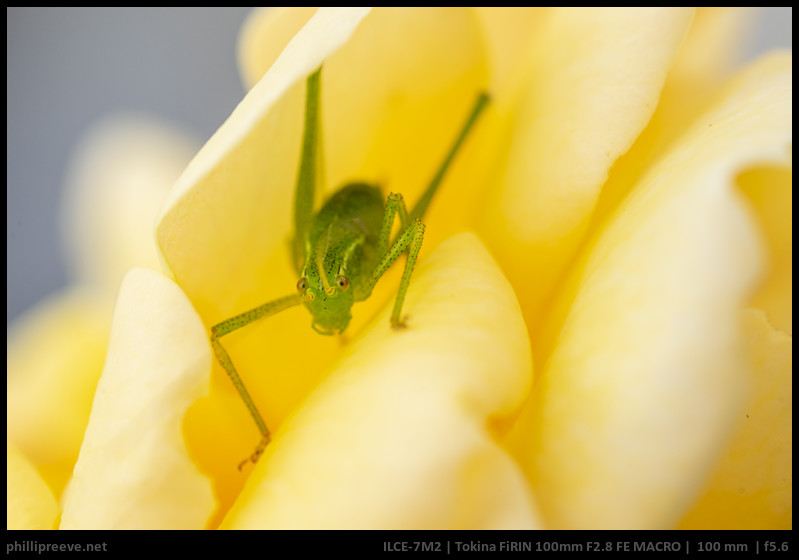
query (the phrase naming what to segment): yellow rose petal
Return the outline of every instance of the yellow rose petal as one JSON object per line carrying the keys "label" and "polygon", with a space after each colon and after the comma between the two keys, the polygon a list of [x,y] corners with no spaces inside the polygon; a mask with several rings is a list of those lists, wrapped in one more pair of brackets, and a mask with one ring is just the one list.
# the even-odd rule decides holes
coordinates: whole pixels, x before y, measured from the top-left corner
{"label": "yellow rose petal", "polygon": [[539,525],[521,472],[486,429],[493,420],[512,414],[529,387],[531,366],[527,334],[513,291],[482,244],[471,234],[461,234],[442,244],[414,273],[406,299],[407,329],[396,332],[389,327],[389,305],[363,336],[353,342],[341,362],[276,434],[222,527],[229,528],[531,528]]}
{"label": "yellow rose petal", "polygon": [[[250,415],[239,394],[235,391],[231,393],[227,386],[221,387],[213,383],[208,397],[200,398],[187,412],[184,424],[184,432],[188,449],[191,456],[206,474],[212,479],[214,494],[217,506],[207,528],[216,529],[238,496],[247,479],[251,467],[245,464],[240,471],[238,466],[252,454],[256,445],[260,440],[260,436]],[[221,382],[231,385],[229,379],[223,378]]]}
{"label": "yellow rose petal", "polygon": [[55,495],[59,496],[72,473],[88,420],[95,388],[102,372],[107,346],[111,312],[102,299],[78,288],[48,298],[10,325],[7,343],[7,437],[35,464]]}
{"label": "yellow rose petal", "polygon": [[792,338],[769,325],[764,313],[748,310],[745,315],[745,332],[752,365],[752,373],[750,398],[744,414],[740,415],[735,437],[708,485],[704,496],[681,523],[680,528],[693,529],[792,529]]}
{"label": "yellow rose petal", "polygon": [[697,8],[690,32],[675,61],[670,79],[712,81],[724,77],[740,60],[754,31],[753,21],[757,16],[757,8],[747,7],[725,7],[703,7]]}
{"label": "yellow rose petal", "polygon": [[511,440],[527,470],[546,517],[554,527],[633,528],[674,526],[691,504],[722,453],[742,408],[746,380],[738,310],[754,288],[763,263],[761,241],[755,220],[736,187],[737,175],[753,164],[785,163],[790,159],[791,125],[791,56],[782,54],[762,59],[733,81],[712,110],[703,116],[668,156],[647,173],[602,234],[597,237],[575,267],[575,273],[565,282],[554,312],[541,335],[553,341],[553,353]]}
{"label": "yellow rose petal", "polygon": [[177,286],[158,272],[147,269],[135,269],[125,276],[116,308],[106,364],[96,392],[89,422],[71,483],[65,495],[61,528],[81,529],[122,528],[203,528],[215,508],[210,483],[197,469],[189,457],[182,433],[184,416],[189,406],[208,391],[211,354],[205,330],[195,311]]}
{"label": "yellow rose petal", "polygon": [[614,165],[600,195],[586,237],[590,237],[604,225],[640,178],[644,170],[699,117],[729,78],[734,65],[740,62],[740,55],[752,30],[753,8],[735,7],[703,7],[697,9],[689,31],[672,64],[658,101],[656,110],[646,127],[629,150]]}
{"label": "yellow rose petal", "polygon": [[272,7],[255,9],[248,17],[242,29],[238,44],[238,60],[239,70],[245,87],[248,91],[263,75],[271,66],[289,42],[316,11],[317,7],[301,7]]}
{"label": "yellow rose petal", "polygon": [[35,468],[9,440],[7,446],[7,528],[12,530],[25,529],[39,530],[44,529],[53,529],[58,518],[59,512],[57,501],[48,487]]}
{"label": "yellow rose petal", "polygon": [[617,158],[629,149],[654,112],[666,75],[691,22],[693,10],[678,8],[559,8],[547,11],[536,27],[536,36],[523,62],[529,70],[516,95],[507,98],[507,110],[513,117],[507,160],[480,220],[480,232],[514,285],[525,286],[518,294],[528,324],[533,324],[542,306],[581,241],[603,183]]}
{"label": "yellow rose petal", "polygon": [[768,248],[768,275],[751,302],[752,306],[765,311],[771,324],[787,333],[792,335],[792,166],[766,166],[749,169],[739,177],[740,188],[757,214],[758,223],[764,233]]}
{"label": "yellow rose petal", "polygon": [[123,276],[130,268],[138,266],[158,269],[160,264],[152,230],[159,209],[171,187],[199,147],[196,141],[174,128],[143,115],[123,114],[107,118],[93,126],[82,140],[69,171],[63,211],[64,247],[74,278],[91,287],[99,294],[114,299]]}
{"label": "yellow rose petal", "polygon": [[491,64],[491,90],[501,95],[504,90],[510,87],[508,82],[523,69],[531,43],[537,39],[538,27],[547,19],[547,8],[535,7],[474,7],[484,33]]}

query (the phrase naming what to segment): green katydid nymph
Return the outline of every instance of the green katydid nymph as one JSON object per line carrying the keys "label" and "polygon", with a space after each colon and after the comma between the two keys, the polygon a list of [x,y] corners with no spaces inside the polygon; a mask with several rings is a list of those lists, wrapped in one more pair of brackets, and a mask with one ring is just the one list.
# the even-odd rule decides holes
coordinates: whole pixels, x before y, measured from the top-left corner
{"label": "green katydid nymph", "polygon": [[[294,236],[292,244],[293,262],[299,276],[295,293],[272,301],[221,322],[211,328],[210,341],[217,359],[228,374],[250,412],[261,434],[261,440],[250,457],[239,465],[240,469],[248,461],[256,462],[270,441],[270,432],[238,374],[228,354],[219,341],[221,337],[253,322],[303,303],[313,316],[312,326],[318,333],[331,335],[342,333],[349,324],[353,303],[368,299],[377,281],[405,251],[408,255],[391,317],[391,324],[394,329],[405,326],[401,317],[403,303],[422,242],[425,228],[422,218],[454,157],[490,98],[484,93],[479,95],[461,130],[432,180],[412,210],[408,212],[401,194],[390,193],[385,203],[379,187],[363,183],[348,184],[333,194],[314,215],[313,203],[318,176],[320,115],[321,67],[307,78],[304,128],[301,154],[294,201]],[[390,239],[392,227],[398,213],[401,227],[395,239]]]}

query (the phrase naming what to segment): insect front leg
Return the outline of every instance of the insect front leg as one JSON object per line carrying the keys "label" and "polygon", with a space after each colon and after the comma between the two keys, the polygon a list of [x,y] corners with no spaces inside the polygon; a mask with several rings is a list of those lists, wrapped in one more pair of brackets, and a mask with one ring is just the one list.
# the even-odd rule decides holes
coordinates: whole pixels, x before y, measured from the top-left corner
{"label": "insect front leg", "polygon": [[[441,183],[446,172],[481,113],[489,103],[489,95],[482,92],[478,97],[461,130],[432,180],[410,213],[407,210],[402,195],[394,193],[390,194],[385,208],[385,212],[378,243],[378,254],[384,255],[371,276],[368,293],[370,293],[377,281],[407,248],[408,256],[391,318],[392,328],[399,328],[404,326],[401,316],[402,307],[409,283],[423,239],[425,226],[421,220]],[[400,215],[401,233],[389,247],[390,234],[396,213]]]}
{"label": "insect front leg", "polygon": [[390,236],[394,221],[395,216],[399,213],[400,221],[400,232],[403,232],[407,227],[409,223],[409,215],[402,195],[398,193],[390,193],[386,203],[382,225],[378,242],[378,254],[385,254],[389,247]]}
{"label": "insect front leg", "polygon": [[218,340],[223,336],[263,318],[270,316],[301,303],[304,299],[298,295],[290,295],[270,302],[221,322],[211,328],[210,341],[212,348],[217,359],[230,378],[248,409],[256,424],[262,437],[253,454],[246,460],[239,464],[240,470],[248,460],[255,463],[263,452],[270,441],[270,432],[245,386],[237,372],[227,352]]}
{"label": "insect front leg", "polygon": [[397,256],[408,247],[409,251],[400,285],[391,318],[391,324],[394,329],[404,327],[404,322],[401,318],[401,310],[408,287],[411,275],[415,266],[417,257],[422,244],[425,226],[421,219],[416,219],[409,225],[398,240],[396,241],[392,250],[396,247],[398,252]]}
{"label": "insect front leg", "polygon": [[[423,239],[425,226],[421,219],[416,219],[408,223],[408,215],[402,195],[393,193],[389,197],[386,208],[378,245],[380,250],[384,255],[372,274],[370,281],[370,291],[380,278],[406,249],[408,249],[408,256],[395,303],[391,318],[391,324],[394,329],[404,327],[404,322],[401,318],[402,307],[409,283]],[[402,232],[387,251],[388,241],[394,218],[399,212],[402,228]]]}

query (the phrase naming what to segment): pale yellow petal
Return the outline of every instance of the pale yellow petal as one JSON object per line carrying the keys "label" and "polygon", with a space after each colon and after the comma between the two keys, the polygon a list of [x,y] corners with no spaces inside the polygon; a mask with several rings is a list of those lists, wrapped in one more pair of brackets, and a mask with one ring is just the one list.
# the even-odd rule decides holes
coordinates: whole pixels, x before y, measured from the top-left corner
{"label": "pale yellow petal", "polygon": [[414,273],[405,304],[408,328],[396,332],[389,327],[389,305],[364,334],[352,343],[342,361],[278,431],[222,527],[231,528],[532,528],[539,524],[523,476],[509,456],[498,446],[490,429],[492,422],[512,414],[525,395],[532,377],[527,333],[513,291],[482,244],[471,234],[461,234],[440,245]]}
{"label": "pale yellow petal", "polygon": [[90,293],[76,288],[47,299],[9,326],[7,344],[7,436],[36,466],[55,495],[59,496],[72,473],[88,419],[97,382],[102,372],[111,320],[111,307]]}
{"label": "pale yellow petal", "polygon": [[[165,262],[208,326],[263,303],[296,291],[297,276],[290,265],[288,243],[291,233],[292,202],[299,159],[305,95],[305,78],[324,62],[322,74],[322,128],[324,135],[326,194],[352,180],[370,181],[405,195],[411,206],[440,164],[487,79],[479,30],[470,9],[332,9],[322,8],[302,28],[223,125],[198,154],[175,185],[156,230]],[[227,336],[223,342],[268,426],[274,429],[318,381],[342,347],[340,340],[315,334],[306,310],[296,308]],[[191,440],[209,450],[202,455],[213,462],[202,465],[215,475],[228,498],[243,478],[234,466],[250,454],[260,435],[240,402],[241,416],[239,434],[221,443],[202,438],[203,419],[196,417]],[[479,185],[468,173],[480,158],[466,157],[475,146],[466,148],[442,188],[457,202],[431,209],[431,226],[427,230],[422,257],[458,222],[458,204],[475,203],[463,194]],[[369,318],[376,304],[392,294],[380,290],[367,304],[357,306],[349,337]],[[218,366],[211,395],[236,395],[232,385]],[[217,447],[228,450],[249,438],[252,443],[227,456],[211,452]],[[227,405],[207,403],[207,410],[227,411]]]}
{"label": "pale yellow petal", "polygon": [[739,62],[748,46],[755,30],[754,23],[757,17],[757,7],[697,7],[690,31],[676,59],[669,79],[690,80],[700,80],[704,84],[724,78]]}
{"label": "pale yellow petal", "polygon": [[616,159],[630,148],[653,114],[668,71],[691,22],[693,10],[678,8],[558,8],[547,11],[536,27],[536,36],[523,64],[527,72],[518,78],[516,88],[498,101],[498,111],[511,114],[507,159],[483,212],[479,230],[513,284],[524,287],[518,293],[528,324],[532,325],[582,239],[601,189]]}
{"label": "pale yellow petal", "polygon": [[694,529],[792,529],[792,338],[769,325],[764,313],[748,310],[744,316],[745,336],[751,362],[751,392],[744,414],[740,415],[734,440],[707,486],[704,495],[682,522],[679,528]]}
{"label": "pale yellow petal", "polygon": [[[239,394],[229,389],[231,382],[225,377],[212,384],[210,394],[194,403],[187,412],[184,424],[184,434],[190,455],[201,468],[212,479],[214,495],[217,505],[213,515],[206,526],[210,529],[216,529],[240,493],[247,479],[247,475],[251,469],[249,464],[239,470],[238,466],[252,454],[256,445],[260,440],[260,436],[252,419]],[[247,384],[248,391],[253,384]],[[269,409],[259,408],[265,412]],[[269,424],[272,429],[275,424]]]}
{"label": "pale yellow petal", "polygon": [[188,454],[182,432],[184,415],[189,406],[208,391],[211,354],[204,327],[191,305],[177,286],[160,273],[149,269],[134,269],[125,276],[117,303],[105,367],[96,392],[89,422],[71,483],[65,495],[61,528],[80,529],[136,529],[204,528],[214,508],[210,481],[198,471]]}
{"label": "pale yellow petal", "polygon": [[239,70],[245,89],[249,90],[263,75],[271,66],[289,42],[316,11],[316,7],[272,7],[255,9],[248,17],[240,33],[238,45],[238,62]]}
{"label": "pale yellow petal", "polygon": [[74,279],[93,288],[100,295],[114,298],[124,274],[132,267],[141,266],[156,269],[160,267],[153,229],[159,209],[171,187],[199,147],[198,143],[183,132],[167,124],[141,114],[120,114],[105,119],[94,125],[82,139],[69,170],[62,213],[64,249]]}
{"label": "pale yellow petal", "polygon": [[7,440],[7,529],[15,530],[24,529],[33,530],[54,529],[60,512],[57,502],[53,494],[35,468],[11,442]]}
{"label": "pale yellow petal", "polygon": [[574,274],[564,283],[552,317],[539,335],[553,340],[553,352],[511,440],[529,474],[547,520],[557,527],[671,527],[684,515],[719,458],[742,409],[746,377],[738,310],[754,289],[763,265],[762,240],[754,217],[736,187],[737,175],[752,166],[789,163],[791,135],[791,56],[783,54],[765,58],[741,74],[665,159],[651,169],[575,265]]}
{"label": "pale yellow petal", "polygon": [[590,237],[602,228],[637,182],[645,169],[701,115],[728,80],[735,65],[740,63],[742,50],[746,47],[748,38],[754,29],[753,20],[755,9],[742,7],[703,7],[697,9],[689,31],[672,64],[658,101],[656,110],[646,127],[629,150],[614,165],[600,195],[586,237]]}
{"label": "pale yellow petal", "polygon": [[763,166],[749,169],[738,178],[741,190],[756,213],[759,225],[764,233],[767,246],[769,270],[765,280],[750,303],[754,307],[765,311],[771,324],[790,335],[792,334],[792,166]]}
{"label": "pale yellow petal", "polygon": [[522,69],[526,62],[526,55],[531,47],[531,43],[537,40],[540,26],[547,18],[547,8],[537,7],[474,7],[485,37],[487,51],[490,59],[491,81],[491,91],[498,92],[510,87],[509,83]]}

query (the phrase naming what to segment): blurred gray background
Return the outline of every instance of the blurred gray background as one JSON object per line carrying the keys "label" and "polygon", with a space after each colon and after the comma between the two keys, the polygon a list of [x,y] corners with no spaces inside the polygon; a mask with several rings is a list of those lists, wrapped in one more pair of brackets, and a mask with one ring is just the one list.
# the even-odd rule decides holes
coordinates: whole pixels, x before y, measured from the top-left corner
{"label": "blurred gray background", "polygon": [[[78,139],[95,121],[114,112],[131,110],[147,113],[184,128],[202,141],[210,137],[242,98],[243,90],[236,68],[236,44],[238,32],[250,8],[7,8],[7,324],[46,295],[67,285],[67,275],[59,239],[59,208],[66,170]],[[748,59],[775,47],[792,47],[792,8],[764,8]]]}

